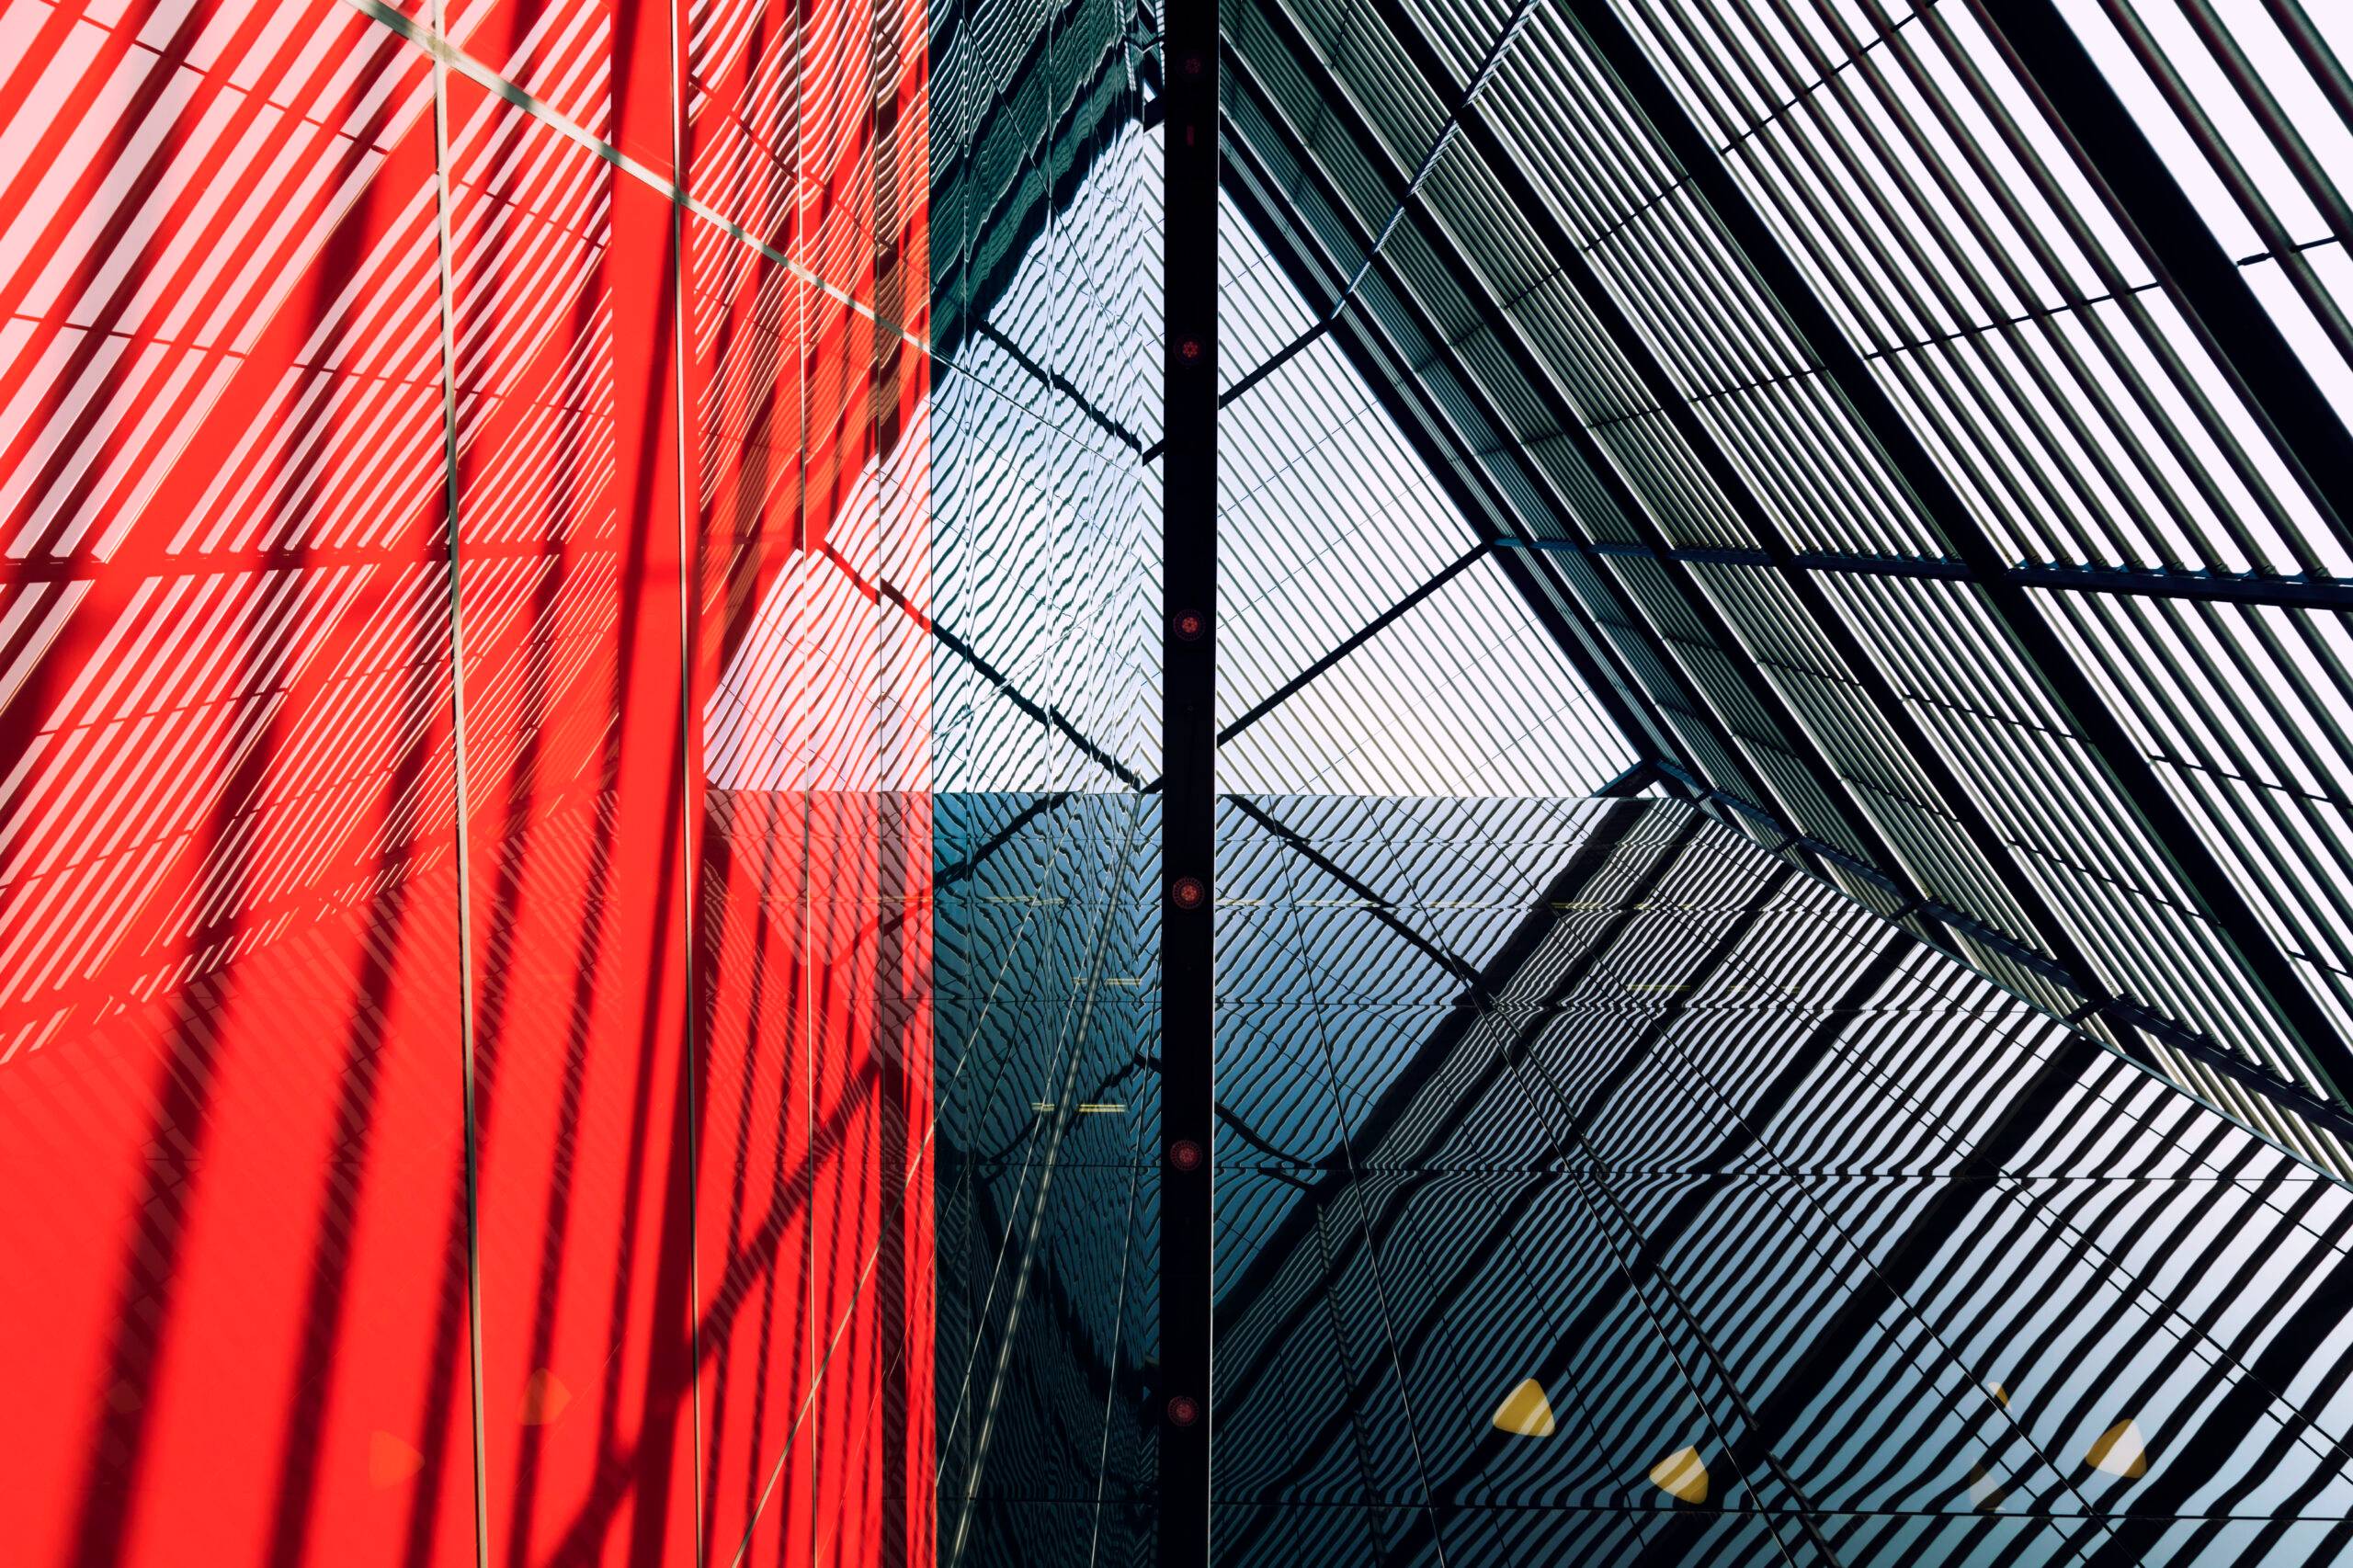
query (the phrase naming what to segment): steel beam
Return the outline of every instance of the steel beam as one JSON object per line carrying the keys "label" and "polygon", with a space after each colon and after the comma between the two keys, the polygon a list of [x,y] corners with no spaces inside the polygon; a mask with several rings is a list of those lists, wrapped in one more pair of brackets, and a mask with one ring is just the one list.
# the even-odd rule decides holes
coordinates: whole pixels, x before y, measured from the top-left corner
{"label": "steel beam", "polygon": [[1211,1547],[1210,1517],[1214,1106],[1214,865],[1217,602],[1218,317],[1220,193],[1220,69],[1218,0],[1166,0],[1162,44],[1166,100],[1163,230],[1165,238],[1163,625],[1160,1256],[1161,1407],[1158,1411],[1158,1562],[1166,1568],[1207,1568]]}
{"label": "steel beam", "polygon": [[2078,163],[2239,399],[2256,417],[2342,543],[2353,547],[2353,437],[2268,311],[2263,306],[2109,80],[2052,0],[1976,0],[1972,7],[2049,123],[2078,153]]}
{"label": "steel beam", "polygon": [[2112,594],[2288,608],[2353,611],[2353,581],[2318,576],[2285,576],[2147,570],[2055,562],[2027,562],[2012,568],[2006,575],[2018,585],[2077,592]]}
{"label": "steel beam", "polygon": [[[2016,585],[2063,591],[2353,612],[2353,579],[2139,568],[2030,561],[2006,568],[2002,575]],[[1791,563],[1807,571],[1837,574],[1975,581],[1975,571],[1966,560],[1947,556],[1886,556],[1829,551],[1794,551]],[[1505,538],[1494,541],[1501,550],[1634,556],[1699,562],[1763,567],[1774,564],[1773,557],[1764,550],[1719,547],[1671,548],[1662,558],[1650,546],[1620,542]]]}

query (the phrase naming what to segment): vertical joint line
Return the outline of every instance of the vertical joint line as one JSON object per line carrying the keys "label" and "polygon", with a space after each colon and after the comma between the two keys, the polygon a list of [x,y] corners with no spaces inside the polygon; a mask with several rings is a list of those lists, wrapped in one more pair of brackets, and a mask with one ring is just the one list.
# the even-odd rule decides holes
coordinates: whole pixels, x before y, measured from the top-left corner
{"label": "vertical joint line", "polygon": [[[464,1207],[470,1380],[477,1568],[489,1568],[479,1217],[479,1156],[473,1003],[473,948],[471,910],[470,801],[467,774],[460,537],[460,485],[454,323],[454,263],[447,59],[435,50],[432,65],[445,507],[448,550],[457,934],[459,950]],[[444,0],[434,0],[433,27],[437,38],[445,33]]]}
{"label": "vertical joint line", "polygon": [[680,705],[677,741],[679,765],[682,983],[682,1074],[688,1134],[685,1153],[688,1220],[687,1318],[690,1353],[688,1376],[694,1564],[706,1568],[710,1558],[705,1536],[701,1385],[699,1153],[702,1145],[699,1105],[697,1097],[696,960],[698,843],[692,735],[698,714],[694,699],[692,614],[698,583],[688,506],[687,369],[688,316],[686,210],[691,199],[685,159],[686,71],[681,58],[678,0],[667,6],[670,155],[671,279],[669,291],[672,320],[679,588]]}

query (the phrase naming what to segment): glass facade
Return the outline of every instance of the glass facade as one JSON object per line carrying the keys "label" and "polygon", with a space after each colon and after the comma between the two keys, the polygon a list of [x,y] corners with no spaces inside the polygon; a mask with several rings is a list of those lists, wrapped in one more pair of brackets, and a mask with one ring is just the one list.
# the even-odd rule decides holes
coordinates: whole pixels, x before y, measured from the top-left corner
{"label": "glass facade", "polygon": [[1158,801],[1149,795],[941,795],[935,820],[944,863],[938,881],[938,1343],[940,1562],[972,1565],[1155,1562],[1158,1412],[1168,1392],[1159,1369],[1160,1149]]}
{"label": "glass facade", "polygon": [[0,1562],[65,1565],[1438,1564],[2353,1562],[2353,24],[2305,0],[0,0]]}
{"label": "glass facade", "polygon": [[1161,125],[1148,111],[1159,74],[1148,15],[1105,0],[1042,5],[970,0],[933,7],[933,74],[935,876],[936,1560],[939,1564],[1148,1563],[1155,1560],[1160,1319],[1158,858],[1161,835]]}
{"label": "glass facade", "polygon": [[2353,1550],[2345,1408],[2353,1213],[2345,1187],[1678,802],[1234,797],[1224,805],[1221,853],[1215,1560],[1221,1563],[2326,1562]]}

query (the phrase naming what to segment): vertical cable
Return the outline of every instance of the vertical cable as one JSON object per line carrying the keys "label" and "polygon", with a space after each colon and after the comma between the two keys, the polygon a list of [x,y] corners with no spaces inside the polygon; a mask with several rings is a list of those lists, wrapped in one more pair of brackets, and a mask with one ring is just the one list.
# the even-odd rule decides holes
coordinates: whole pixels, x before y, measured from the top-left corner
{"label": "vertical cable", "polygon": [[460,490],[454,325],[454,283],[445,0],[434,0],[432,57],[445,502],[447,522],[457,895],[467,1295],[477,1568],[489,1566],[479,1219],[479,1153],[477,1125],[471,880],[459,518]]}
{"label": "vertical cable", "polygon": [[687,1199],[688,1206],[686,1315],[689,1346],[690,1471],[693,1504],[694,1563],[707,1565],[702,1409],[700,1401],[699,1159],[701,1145],[700,1108],[696,1092],[697,1029],[698,829],[693,727],[698,721],[694,691],[694,608],[699,585],[688,480],[687,351],[690,319],[688,308],[686,217],[690,198],[685,131],[686,67],[681,55],[677,0],[670,0],[668,18],[671,222],[671,334],[673,341],[679,589],[680,713],[677,744],[680,767],[683,1025],[681,1071],[687,1105]]}

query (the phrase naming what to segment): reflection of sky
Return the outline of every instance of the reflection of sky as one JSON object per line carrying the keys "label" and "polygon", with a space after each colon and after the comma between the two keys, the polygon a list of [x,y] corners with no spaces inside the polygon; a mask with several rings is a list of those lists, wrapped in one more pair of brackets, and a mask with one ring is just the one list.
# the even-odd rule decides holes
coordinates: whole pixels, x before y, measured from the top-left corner
{"label": "reflection of sky", "polygon": [[[1130,125],[1120,128],[1067,210],[1053,216],[985,318],[935,378],[933,584],[938,621],[1032,704],[1048,709],[1141,781],[1158,773],[1159,482],[1141,458],[1159,428],[1159,134]],[[938,790],[1120,789],[1122,781],[1071,737],[1028,713],[961,652],[935,643],[933,667]]]}
{"label": "reflection of sky", "polygon": [[[1226,407],[1220,428],[1221,722],[1228,725],[1451,564],[1477,540],[1328,335],[1300,351]],[[1492,557],[1472,564],[1234,738],[1220,752],[1220,787],[1239,791],[1473,795],[1586,794],[1634,759]],[[1311,325],[1312,314],[1231,202],[1223,210],[1221,377],[1230,388]]]}
{"label": "reflection of sky", "polygon": [[[1142,456],[1159,435],[1158,132],[1127,129],[1101,157],[1074,201],[1035,243],[999,302],[935,381],[933,583],[938,620],[1035,705],[1047,707],[1142,780],[1158,774],[1159,472]],[[1457,560],[1476,539],[1328,339],[1303,350],[1228,407],[1222,429],[1220,723],[1232,722]],[[1632,759],[1493,560],[1477,562],[1238,736],[1221,754],[1223,788],[1322,792],[1584,794]],[[949,647],[934,646],[935,779],[939,790],[1118,788],[1120,779]],[[1232,207],[1224,212],[1222,379],[1229,386],[1310,324],[1305,307]]]}

